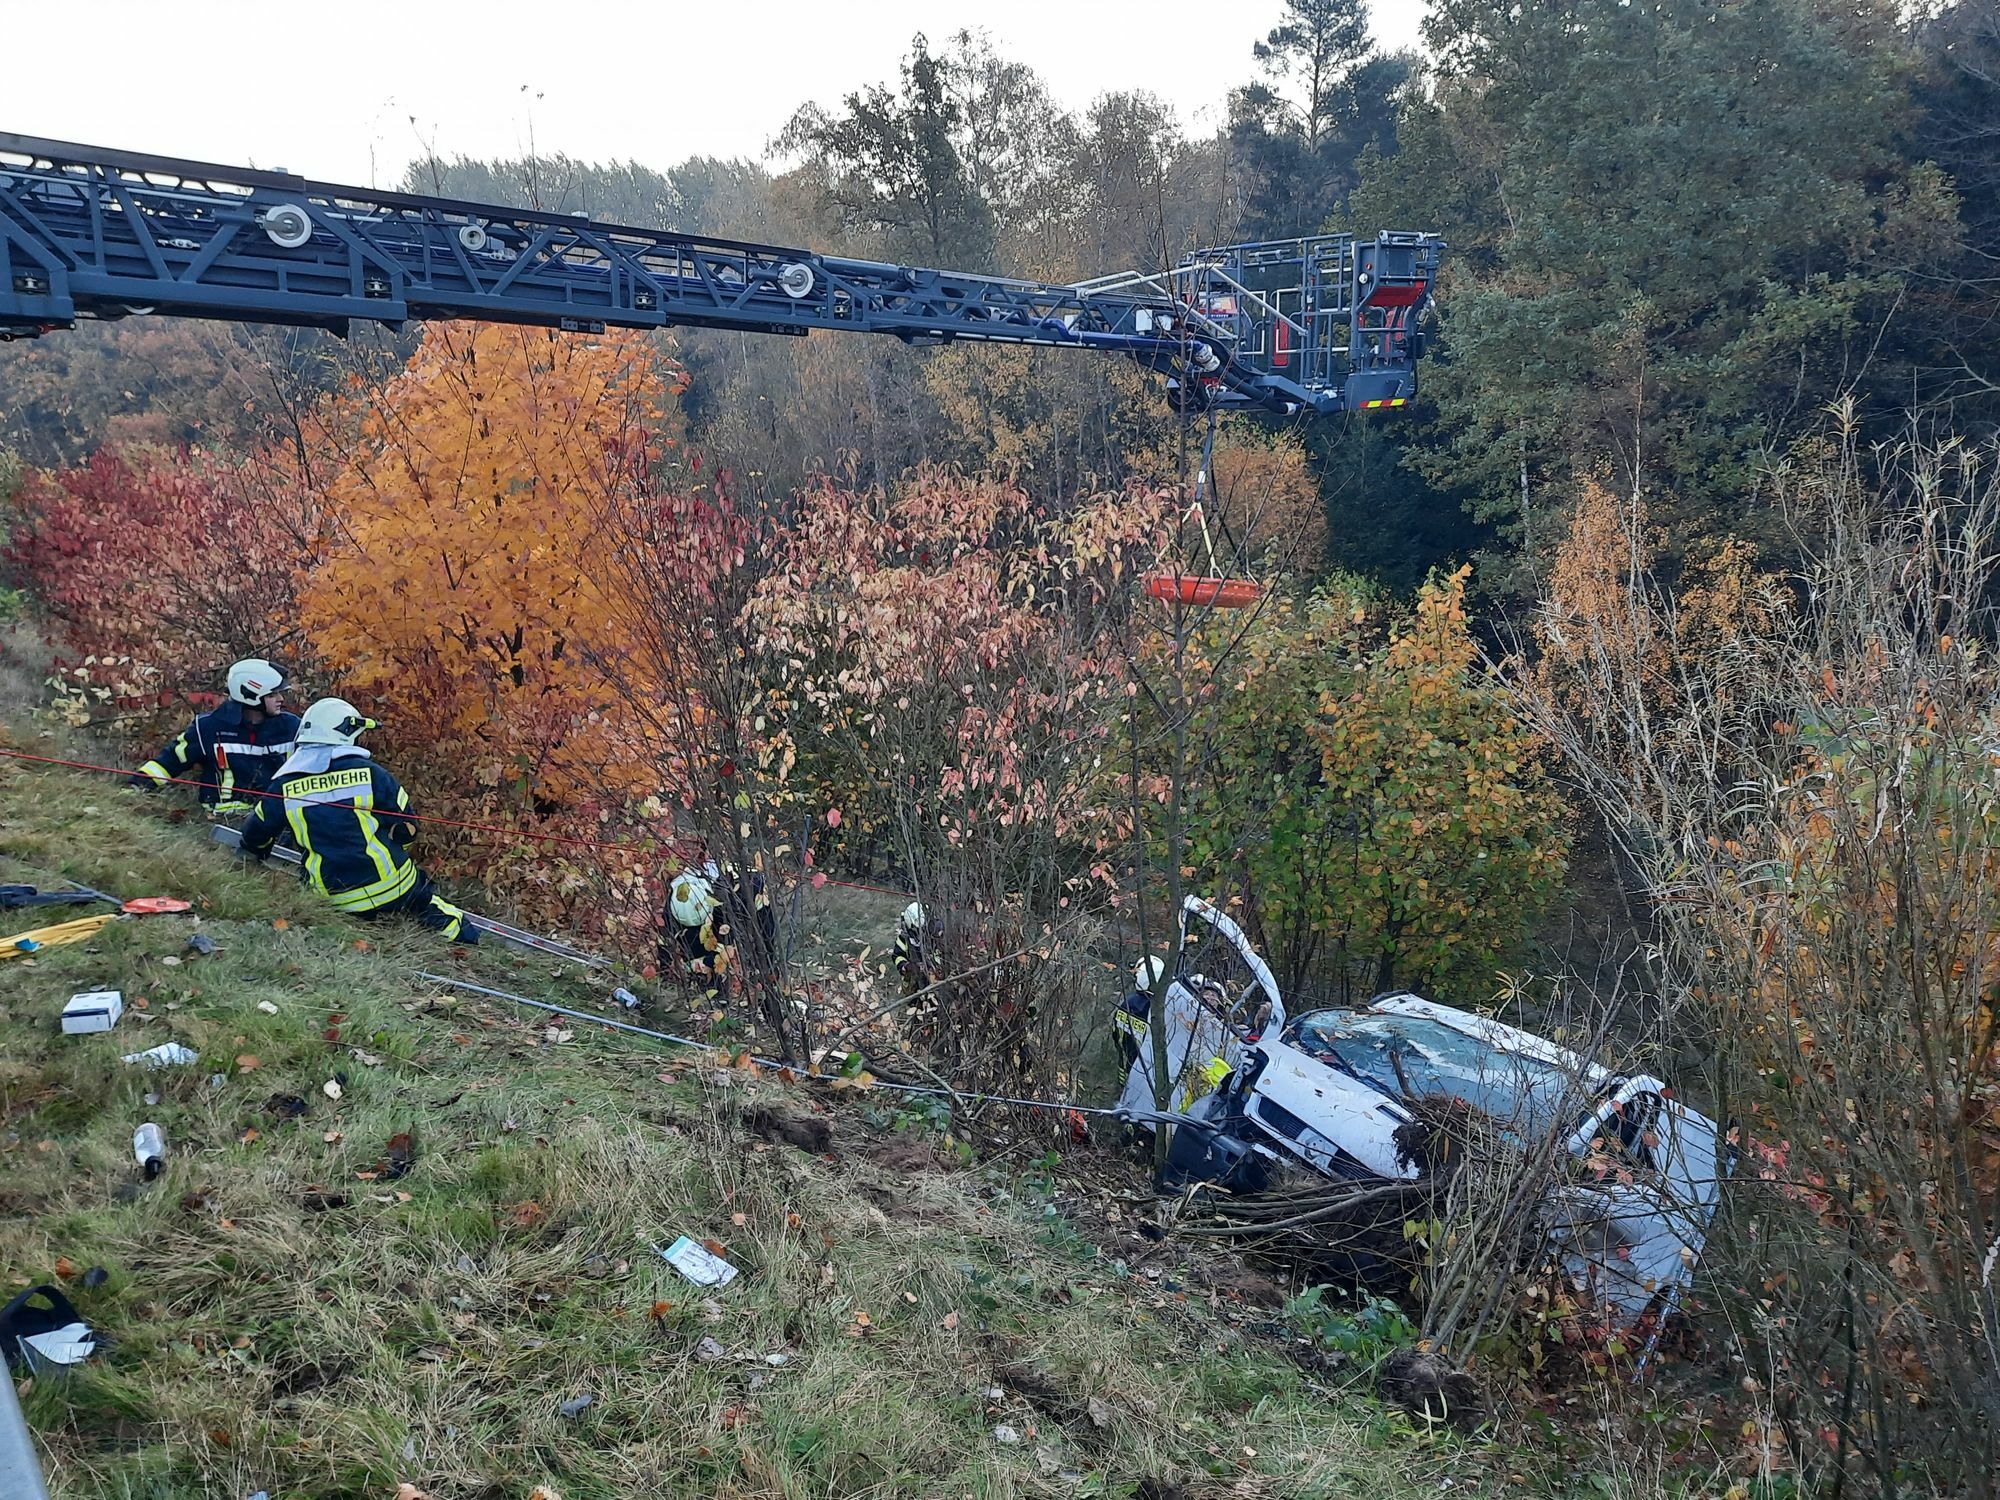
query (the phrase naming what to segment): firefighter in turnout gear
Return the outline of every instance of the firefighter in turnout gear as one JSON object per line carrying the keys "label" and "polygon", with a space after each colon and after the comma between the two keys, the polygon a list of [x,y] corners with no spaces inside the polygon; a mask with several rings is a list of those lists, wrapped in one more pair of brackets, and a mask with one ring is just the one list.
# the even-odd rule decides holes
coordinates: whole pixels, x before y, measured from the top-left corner
{"label": "firefighter in turnout gear", "polygon": [[329,698],[314,703],[299,722],[296,748],[274,775],[271,796],[263,799],[242,832],[241,850],[257,861],[267,856],[279,835],[288,832],[303,855],[302,879],[339,909],[369,918],[399,912],[459,943],[477,943],[478,933],[462,910],[441,898],[406,850],[418,831],[407,794],[394,777],[354,742],[360,733],[377,726],[344,700]]}
{"label": "firefighter in turnout gear", "polygon": [[284,674],[267,660],[249,659],[236,662],[227,672],[227,702],[200,716],[128,780],[128,786],[153,791],[181,778],[199,779],[199,803],[214,817],[249,813],[268,787],[277,768],[293,751],[299,717],[283,711]]}
{"label": "firefighter in turnout gear", "polygon": [[925,913],[922,904],[913,900],[902,911],[898,924],[893,949],[893,964],[902,981],[905,995],[911,994],[928,983],[924,955]]}
{"label": "firefighter in turnout gear", "polygon": [[1128,1068],[1137,1058],[1141,1049],[1146,1045],[1148,1019],[1154,990],[1165,967],[1164,960],[1157,956],[1148,956],[1134,968],[1134,989],[1119,1001],[1112,1015],[1121,1053]]}
{"label": "firefighter in turnout gear", "polygon": [[742,959],[742,945],[753,928],[757,936],[750,955],[763,962],[775,957],[776,924],[762,875],[753,873],[747,883],[735,868],[709,860],[697,869],[684,869],[671,880],[657,957],[662,970],[679,960],[701,982],[708,997],[719,995],[722,977]]}

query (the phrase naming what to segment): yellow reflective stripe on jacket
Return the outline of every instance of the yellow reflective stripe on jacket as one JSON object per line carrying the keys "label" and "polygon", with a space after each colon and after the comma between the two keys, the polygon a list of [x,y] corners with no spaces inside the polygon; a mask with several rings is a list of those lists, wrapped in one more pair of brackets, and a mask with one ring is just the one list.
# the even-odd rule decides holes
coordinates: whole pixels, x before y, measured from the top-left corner
{"label": "yellow reflective stripe on jacket", "polygon": [[1135,1037],[1144,1037],[1147,1033],[1147,1021],[1119,1007],[1113,1011],[1114,1024],[1120,1029]]}
{"label": "yellow reflective stripe on jacket", "polygon": [[414,862],[405,864],[385,878],[364,886],[336,892],[323,892],[338,910],[353,912],[369,911],[397,900],[414,888],[419,873]]}
{"label": "yellow reflective stripe on jacket", "polygon": [[151,760],[139,768],[139,774],[143,774],[158,784],[164,785],[171,779],[169,771],[157,760]]}
{"label": "yellow reflective stripe on jacket", "polygon": [[434,894],[431,899],[432,907],[451,919],[440,932],[448,940],[455,940],[461,935],[467,920],[465,912],[459,907]]}
{"label": "yellow reflective stripe on jacket", "polygon": [[317,892],[326,893],[322,876],[323,858],[312,847],[305,817],[305,804],[288,802],[284,805],[286,818],[294,842],[305,855],[302,871],[307,884]]}

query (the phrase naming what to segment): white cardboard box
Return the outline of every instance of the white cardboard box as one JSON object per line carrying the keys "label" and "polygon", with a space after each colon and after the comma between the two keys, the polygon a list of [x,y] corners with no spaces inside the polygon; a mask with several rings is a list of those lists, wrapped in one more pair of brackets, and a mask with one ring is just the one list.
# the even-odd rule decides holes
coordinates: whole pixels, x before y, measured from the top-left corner
{"label": "white cardboard box", "polygon": [[64,1008],[62,1015],[62,1031],[67,1034],[103,1032],[112,1030],[123,1012],[122,992],[115,990],[103,990],[74,994]]}

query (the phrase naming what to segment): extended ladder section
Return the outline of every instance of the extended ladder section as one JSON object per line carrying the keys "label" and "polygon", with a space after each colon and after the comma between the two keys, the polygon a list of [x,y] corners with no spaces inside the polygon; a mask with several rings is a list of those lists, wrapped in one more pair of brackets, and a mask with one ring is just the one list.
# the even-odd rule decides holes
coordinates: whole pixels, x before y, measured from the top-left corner
{"label": "extended ladder section", "polygon": [[0,133],[0,339],[30,337],[90,320],[150,314],[310,326],[345,334],[355,319],[399,326],[409,320],[458,318],[569,329],[708,327],[794,335],[828,329],[887,334],[914,344],[969,340],[1094,349],[1129,357],[1165,376],[1176,403],[1310,414],[1401,405],[1414,393],[1418,321],[1428,301],[1442,243],[1434,235],[1389,233],[1364,242],[1343,235],[1199,252],[1170,273],[1056,285],[822,255],[815,252],[592,221],[580,216],[311,182],[287,173],[225,167]]}

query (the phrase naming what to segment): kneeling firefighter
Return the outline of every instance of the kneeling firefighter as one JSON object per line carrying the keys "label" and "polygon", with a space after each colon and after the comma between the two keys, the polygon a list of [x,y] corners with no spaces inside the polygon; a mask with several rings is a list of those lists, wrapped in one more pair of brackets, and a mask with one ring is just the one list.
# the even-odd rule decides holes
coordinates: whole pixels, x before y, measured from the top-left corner
{"label": "kneeling firefighter", "polygon": [[754,928],[761,951],[752,955],[766,962],[775,955],[776,924],[762,875],[753,872],[747,883],[735,868],[709,860],[697,869],[684,869],[671,880],[657,957],[662,970],[679,961],[704,984],[707,995],[719,994],[721,978],[740,961],[739,946]]}
{"label": "kneeling firefighter", "polygon": [[241,852],[258,861],[267,856],[279,835],[287,831],[303,855],[301,878],[339,909],[368,918],[402,913],[453,941],[476,944],[479,935],[462,910],[440,897],[406,850],[417,834],[408,796],[394,777],[354,742],[362,732],[378,726],[342,699],[330,698],[314,702],[299,722],[297,747],[272,776],[272,797],[261,800],[242,832]]}

